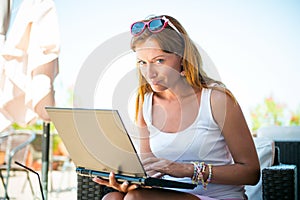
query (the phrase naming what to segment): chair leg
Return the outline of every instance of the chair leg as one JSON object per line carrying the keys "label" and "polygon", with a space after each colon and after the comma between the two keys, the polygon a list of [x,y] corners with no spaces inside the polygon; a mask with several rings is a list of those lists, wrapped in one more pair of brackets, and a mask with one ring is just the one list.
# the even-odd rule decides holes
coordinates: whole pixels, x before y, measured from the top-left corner
{"label": "chair leg", "polygon": [[4,189],[5,188],[5,184],[4,180],[1,169],[0,171],[0,175],[1,181],[3,185]]}
{"label": "chair leg", "polygon": [[24,193],[26,184],[28,181],[30,189],[33,196],[35,196],[35,195],[32,183],[30,177],[29,173],[26,171],[25,174],[26,172],[26,177],[27,181],[26,179],[25,181],[22,188],[21,192]]}
{"label": "chair leg", "polygon": [[8,191],[8,187],[9,173],[9,169],[6,176],[6,183],[5,183],[3,175],[1,169],[0,171],[0,175],[3,186],[4,186],[4,190],[5,194],[4,199],[5,199],[9,200]]}
{"label": "chair leg", "polygon": [[25,180],[23,185],[22,188],[21,192],[24,193],[26,185],[27,180]]}
{"label": "chair leg", "polygon": [[35,196],[34,190],[33,187],[30,177],[30,176],[28,172],[26,172],[27,176],[27,179],[29,183],[31,190],[33,196]]}
{"label": "chair leg", "polygon": [[[8,198],[6,187],[6,186],[3,175],[2,174],[2,170],[0,170],[0,176],[3,187],[5,191],[5,195],[4,199]],[[0,198],[1,198],[1,197],[0,196]]]}

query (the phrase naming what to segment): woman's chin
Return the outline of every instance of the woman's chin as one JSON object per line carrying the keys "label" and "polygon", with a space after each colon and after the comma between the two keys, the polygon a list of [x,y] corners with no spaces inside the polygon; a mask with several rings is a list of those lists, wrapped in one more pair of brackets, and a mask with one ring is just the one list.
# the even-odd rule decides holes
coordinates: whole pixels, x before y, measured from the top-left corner
{"label": "woman's chin", "polygon": [[158,85],[151,85],[152,90],[155,92],[161,92],[167,90],[168,88],[164,86]]}

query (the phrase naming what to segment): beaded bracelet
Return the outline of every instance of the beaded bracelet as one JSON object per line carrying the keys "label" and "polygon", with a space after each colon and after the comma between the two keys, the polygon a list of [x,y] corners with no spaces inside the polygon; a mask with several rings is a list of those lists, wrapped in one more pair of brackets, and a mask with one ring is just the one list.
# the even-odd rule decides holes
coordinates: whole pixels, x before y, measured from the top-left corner
{"label": "beaded bracelet", "polygon": [[192,163],[194,167],[194,171],[192,179],[192,181],[194,184],[198,184],[202,181],[203,177],[201,172],[202,170],[202,163],[199,164],[199,162],[190,162]]}
{"label": "beaded bracelet", "polygon": [[207,186],[211,181],[212,177],[212,165],[210,164],[208,164],[209,174],[207,180],[204,182],[203,187],[205,190]]}
{"label": "beaded bracelet", "polygon": [[204,188],[205,184],[204,178],[206,166],[207,165],[203,162],[201,162],[202,167],[201,174],[202,178],[201,182]]}
{"label": "beaded bracelet", "polygon": [[[199,185],[201,183],[203,187],[206,191],[207,188],[207,185],[211,182],[212,178],[212,165],[210,164],[206,165],[204,162],[198,163],[200,162],[191,162],[194,166],[194,172],[192,178],[192,182],[195,184]],[[204,181],[204,176],[206,167],[208,167],[208,171],[209,171],[208,177],[206,181]]]}
{"label": "beaded bracelet", "polygon": [[198,184],[199,176],[199,171],[201,171],[200,167],[199,162],[190,162],[192,163],[194,167],[194,171],[192,179],[192,181],[194,184]]}
{"label": "beaded bracelet", "polygon": [[203,179],[203,173],[202,173],[204,165],[204,162],[198,163],[200,162],[191,162],[194,166],[194,173],[192,179],[193,183],[195,184],[199,184],[201,181],[201,184],[204,180]]}

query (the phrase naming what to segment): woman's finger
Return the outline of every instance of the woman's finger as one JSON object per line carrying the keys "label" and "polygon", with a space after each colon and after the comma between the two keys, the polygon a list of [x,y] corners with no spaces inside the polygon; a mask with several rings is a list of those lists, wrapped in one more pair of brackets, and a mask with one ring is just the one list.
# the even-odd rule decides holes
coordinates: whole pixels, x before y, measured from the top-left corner
{"label": "woman's finger", "polygon": [[115,176],[113,172],[110,172],[109,177],[109,181],[110,185],[115,187],[118,188],[119,188],[119,182],[118,184],[115,178]]}
{"label": "woman's finger", "polygon": [[159,159],[155,157],[150,157],[146,158],[142,160],[142,164],[145,165],[150,164],[154,162],[157,162]]}
{"label": "woman's finger", "polygon": [[151,168],[153,167],[146,167],[148,168],[144,168],[148,176],[151,176],[151,174],[155,174],[157,171],[153,169]]}
{"label": "woman's finger", "polygon": [[92,180],[97,183],[103,185],[109,186],[109,182],[106,180],[102,179],[98,177],[94,177]]}
{"label": "woman's finger", "polygon": [[160,178],[164,176],[164,173],[158,172],[156,172],[156,173],[151,176],[151,177],[156,178]]}
{"label": "woman's finger", "polygon": [[103,185],[114,188],[115,189],[120,191],[121,192],[125,192],[125,193],[131,190],[137,189],[139,186],[135,184],[131,184],[127,181],[125,181],[121,184],[116,181],[115,177],[113,172],[111,172],[109,176],[109,180],[106,180],[99,177],[94,177],[92,180],[97,183]]}
{"label": "woman's finger", "polygon": [[124,181],[120,186],[120,191],[124,192],[128,192],[129,182],[128,181]]}
{"label": "woman's finger", "polygon": [[134,190],[140,187],[138,186],[140,185],[134,184],[130,185],[127,189],[129,191]]}

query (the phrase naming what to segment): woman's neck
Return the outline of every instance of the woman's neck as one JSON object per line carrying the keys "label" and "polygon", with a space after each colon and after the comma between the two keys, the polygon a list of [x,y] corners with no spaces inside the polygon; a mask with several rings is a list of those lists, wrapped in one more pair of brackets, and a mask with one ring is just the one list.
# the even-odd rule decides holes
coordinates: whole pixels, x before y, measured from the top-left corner
{"label": "woman's neck", "polygon": [[158,98],[164,99],[168,101],[177,100],[181,100],[192,95],[194,95],[198,92],[196,88],[194,88],[187,83],[186,81],[181,79],[173,88],[170,88],[162,92],[157,92],[156,94]]}

